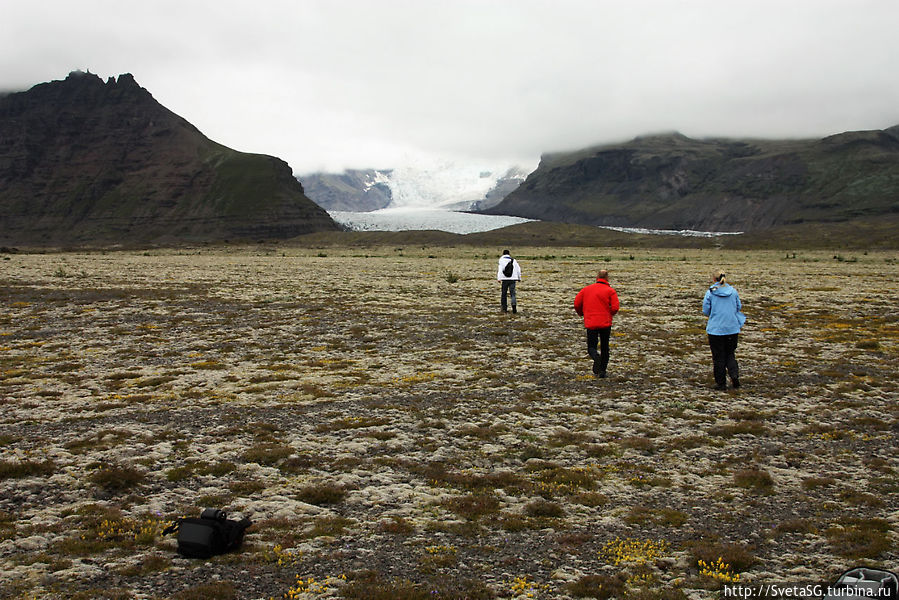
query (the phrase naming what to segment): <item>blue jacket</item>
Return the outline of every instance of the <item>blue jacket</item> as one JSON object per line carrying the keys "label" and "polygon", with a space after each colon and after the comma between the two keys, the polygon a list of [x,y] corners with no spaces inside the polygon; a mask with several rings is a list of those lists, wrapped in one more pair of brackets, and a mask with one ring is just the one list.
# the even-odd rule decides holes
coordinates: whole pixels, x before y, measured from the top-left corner
{"label": "blue jacket", "polygon": [[706,330],[709,335],[729,335],[739,333],[747,318],[741,311],[742,306],[737,289],[727,284],[714,284],[704,295],[702,310],[703,314],[709,317]]}

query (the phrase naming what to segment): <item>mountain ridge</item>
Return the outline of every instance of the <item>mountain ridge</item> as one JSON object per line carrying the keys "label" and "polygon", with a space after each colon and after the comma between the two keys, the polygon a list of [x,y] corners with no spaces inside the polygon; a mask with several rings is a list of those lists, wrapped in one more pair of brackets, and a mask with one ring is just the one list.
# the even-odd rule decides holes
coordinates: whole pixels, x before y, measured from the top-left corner
{"label": "mountain ridge", "polygon": [[710,231],[737,231],[761,229],[807,222],[837,222],[899,213],[899,126],[883,130],[844,132],[820,139],[776,140],[714,138],[694,139],[676,132],[637,137],[626,143],[594,146],[570,152],[545,154],[525,182],[495,207],[481,212],[581,224],[666,229],[690,229]]}
{"label": "mountain ridge", "polygon": [[315,231],[339,229],[327,214],[304,195],[288,164],[276,157],[238,152],[208,139],[195,126],[160,104],[127,73],[103,81],[94,74],[75,71],[64,80],[41,83],[28,90],[0,97],[0,216],[4,222],[0,243],[30,246],[198,241],[262,238],[286,238]]}

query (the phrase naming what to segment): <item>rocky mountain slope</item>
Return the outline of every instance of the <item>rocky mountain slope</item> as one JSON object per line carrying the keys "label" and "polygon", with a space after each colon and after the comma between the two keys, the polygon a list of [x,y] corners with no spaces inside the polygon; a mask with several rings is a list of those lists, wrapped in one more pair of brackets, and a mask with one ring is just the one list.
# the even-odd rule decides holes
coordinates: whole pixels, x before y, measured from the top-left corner
{"label": "rocky mountain slope", "polygon": [[27,91],[0,97],[0,219],[5,224],[0,232],[0,244],[38,245],[136,243],[291,237],[305,233],[339,228],[324,211],[307,198],[286,162],[271,156],[241,153],[213,142],[185,120],[162,106],[127,73],[105,81],[90,73],[74,72],[62,81],[40,84]]}
{"label": "rocky mountain slope", "polygon": [[806,222],[837,222],[883,216],[895,219],[899,210],[899,126],[884,130],[848,132],[816,140],[768,140],[692,139],[679,134],[639,137],[625,144],[600,146],[574,152],[545,155],[536,171],[516,190],[495,207],[483,212],[581,224],[728,231],[752,230]]}
{"label": "rocky mountain slope", "polygon": [[300,177],[308,196],[317,204],[327,210],[346,211],[372,211],[385,208],[390,204],[392,197],[389,181],[391,171],[349,169],[341,173],[315,173]]}

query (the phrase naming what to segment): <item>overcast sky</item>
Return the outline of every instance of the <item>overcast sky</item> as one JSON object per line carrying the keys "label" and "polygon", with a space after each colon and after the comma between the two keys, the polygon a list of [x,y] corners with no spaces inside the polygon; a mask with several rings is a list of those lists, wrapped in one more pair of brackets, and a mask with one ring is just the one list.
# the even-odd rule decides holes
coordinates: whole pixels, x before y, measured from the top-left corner
{"label": "overcast sky", "polygon": [[0,90],[23,90],[41,82],[64,78],[72,70],[89,70],[103,78],[129,72],[164,105],[191,122],[212,139],[238,150],[276,155],[287,161],[297,173],[348,168],[387,168],[427,158],[534,164],[542,153],[624,140],[646,133],[676,130],[691,136],[818,137],[846,130],[879,129],[899,124],[899,0],[253,0],[143,0],[0,0]]}

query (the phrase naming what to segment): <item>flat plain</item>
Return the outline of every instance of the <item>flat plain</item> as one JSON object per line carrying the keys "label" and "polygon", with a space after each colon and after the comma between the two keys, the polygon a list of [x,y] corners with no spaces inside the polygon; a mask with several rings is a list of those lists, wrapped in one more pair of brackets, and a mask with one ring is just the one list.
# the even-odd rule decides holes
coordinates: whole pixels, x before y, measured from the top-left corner
{"label": "flat plain", "polygon": [[[495,273],[500,247],[258,247],[0,255],[0,596],[6,598],[718,598],[724,584],[795,584],[827,582],[857,563],[896,569],[899,564],[899,405],[899,256],[896,252],[744,251],[714,249],[511,248],[523,267],[518,314],[501,314]],[[740,293],[748,319],[737,351],[744,386],[739,390],[714,391],[701,305],[709,274],[722,267]],[[213,506],[254,520],[241,550],[205,561],[179,558],[165,525]],[[574,294],[605,267],[623,305],[614,323],[609,379],[592,377],[581,322],[571,307]]]}

